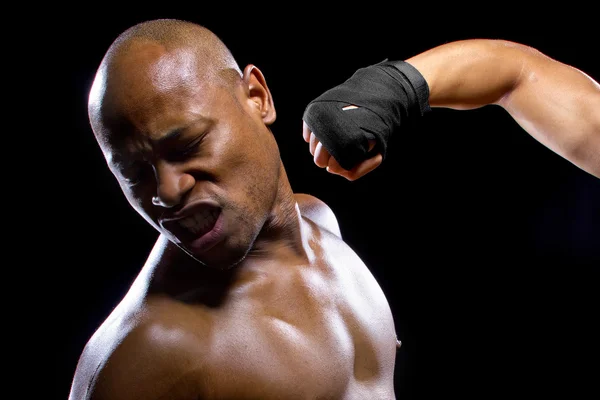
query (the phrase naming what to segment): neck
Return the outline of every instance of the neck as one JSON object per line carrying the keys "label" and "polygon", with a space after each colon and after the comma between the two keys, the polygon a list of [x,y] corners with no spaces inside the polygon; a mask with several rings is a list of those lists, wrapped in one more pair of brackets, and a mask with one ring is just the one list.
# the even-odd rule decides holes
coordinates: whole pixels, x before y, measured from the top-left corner
{"label": "neck", "polygon": [[294,194],[292,190],[283,165],[281,165],[280,170],[278,190],[276,198],[272,210],[248,255],[251,258],[270,258],[274,257],[282,251],[290,251],[297,256],[308,260],[307,251],[308,247],[307,240],[306,228],[302,221],[302,217]]}
{"label": "neck", "polygon": [[[236,267],[226,270],[220,270],[208,268],[198,268],[198,263],[163,236],[159,238],[147,263],[148,277],[151,281],[150,292],[168,293],[172,296],[180,296],[184,293],[193,292],[196,300],[208,305],[216,306],[221,303],[235,282],[247,281],[257,266],[273,265],[272,261],[276,261],[276,265],[304,263],[310,262],[309,249],[309,228],[303,223],[299,207],[282,165],[280,172],[277,196],[270,214],[245,259]],[[211,290],[201,295],[196,291],[210,286]]]}

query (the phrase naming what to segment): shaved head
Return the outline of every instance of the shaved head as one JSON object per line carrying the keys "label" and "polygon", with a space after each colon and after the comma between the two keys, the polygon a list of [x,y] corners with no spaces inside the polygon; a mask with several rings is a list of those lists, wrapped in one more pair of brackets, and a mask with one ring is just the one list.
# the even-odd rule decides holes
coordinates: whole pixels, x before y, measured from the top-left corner
{"label": "shaved head", "polygon": [[[285,199],[287,212],[295,213],[295,203],[283,170],[278,146],[270,127],[276,117],[273,100],[261,70],[252,64],[246,65],[242,71],[226,46],[213,32],[199,25],[179,20],[161,19],[140,23],[124,31],[110,46],[100,64],[89,95],[88,110],[91,126],[108,166],[132,207],[158,231],[198,261],[220,268],[229,268],[243,260],[266,223],[272,216],[276,200]],[[196,216],[202,225],[196,225]]]}
{"label": "shaved head", "polygon": [[156,101],[150,94],[149,88],[157,89],[163,92],[191,90],[197,89],[206,84],[231,85],[242,77],[242,71],[228,48],[213,32],[195,23],[173,19],[157,19],[143,22],[133,26],[121,33],[108,49],[98,69],[89,95],[88,110],[92,128],[98,137],[107,119],[113,121],[119,118],[120,111],[141,104],[157,106]]}
{"label": "shaved head", "polygon": [[164,47],[167,52],[179,49],[187,49],[193,52],[204,67],[210,67],[218,69],[235,69],[241,74],[240,69],[228,48],[213,32],[197,24],[185,21],[173,19],[158,19],[140,23],[131,27],[119,35],[107,52],[103,62],[110,64],[132,49],[132,44],[143,42],[153,42]]}

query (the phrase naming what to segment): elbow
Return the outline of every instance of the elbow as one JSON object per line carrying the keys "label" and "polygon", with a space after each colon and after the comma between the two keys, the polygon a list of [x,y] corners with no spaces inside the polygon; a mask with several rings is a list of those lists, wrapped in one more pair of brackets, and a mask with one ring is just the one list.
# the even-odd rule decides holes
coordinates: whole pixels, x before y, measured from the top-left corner
{"label": "elbow", "polygon": [[584,86],[580,93],[576,96],[576,100],[572,102],[573,108],[571,112],[575,115],[569,124],[569,128],[573,131],[566,135],[562,143],[567,159],[577,166],[596,177],[600,179],[600,85],[588,76],[584,74],[591,86]]}
{"label": "elbow", "polygon": [[595,132],[594,137],[591,141],[590,151],[589,149],[590,154],[588,158],[589,164],[586,168],[587,171],[596,177],[600,179],[600,127]]}
{"label": "elbow", "polygon": [[600,179],[600,91],[598,96],[596,97],[596,101],[592,102],[589,109],[590,115],[590,129],[587,134],[588,138],[584,140],[582,153],[589,161],[588,171],[595,176]]}
{"label": "elbow", "polygon": [[569,148],[569,157],[573,163],[596,177],[600,179],[600,114],[596,114],[590,122],[589,129],[582,133],[576,142]]}

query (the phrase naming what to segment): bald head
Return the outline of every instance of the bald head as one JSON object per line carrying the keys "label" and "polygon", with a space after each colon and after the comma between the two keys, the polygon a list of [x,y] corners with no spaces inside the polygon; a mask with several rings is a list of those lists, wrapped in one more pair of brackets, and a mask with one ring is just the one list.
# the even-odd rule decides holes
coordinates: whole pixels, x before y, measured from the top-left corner
{"label": "bald head", "polygon": [[187,49],[195,54],[202,66],[220,69],[235,69],[241,74],[240,69],[226,45],[211,31],[197,24],[185,21],[172,19],[159,19],[140,23],[131,27],[119,35],[110,47],[102,63],[110,64],[131,50],[133,44],[142,42],[153,43],[163,46],[166,51],[173,51],[181,49]]}
{"label": "bald head", "polygon": [[199,25],[186,21],[171,19],[159,19],[140,23],[121,33],[108,49],[98,69],[89,97],[88,110],[93,129],[97,134],[101,127],[101,119],[117,117],[122,110],[127,110],[144,105],[157,107],[156,93],[181,92],[197,90],[207,84],[229,85],[239,79],[242,73],[232,54],[223,42],[211,31]]}

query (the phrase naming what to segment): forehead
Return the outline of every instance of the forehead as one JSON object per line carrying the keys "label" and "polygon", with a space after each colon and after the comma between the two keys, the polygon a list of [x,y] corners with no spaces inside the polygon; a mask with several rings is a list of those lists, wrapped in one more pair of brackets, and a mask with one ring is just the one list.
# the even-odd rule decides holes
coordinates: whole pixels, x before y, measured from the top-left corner
{"label": "forehead", "polygon": [[123,138],[133,134],[142,135],[151,140],[159,140],[174,130],[187,126],[194,121],[209,120],[213,112],[215,99],[218,98],[219,88],[213,83],[212,74],[194,52],[184,49],[168,51],[162,46],[154,43],[136,43],[109,68],[99,72],[90,95],[90,103],[95,102],[98,106],[99,122],[108,141],[114,146]]}

